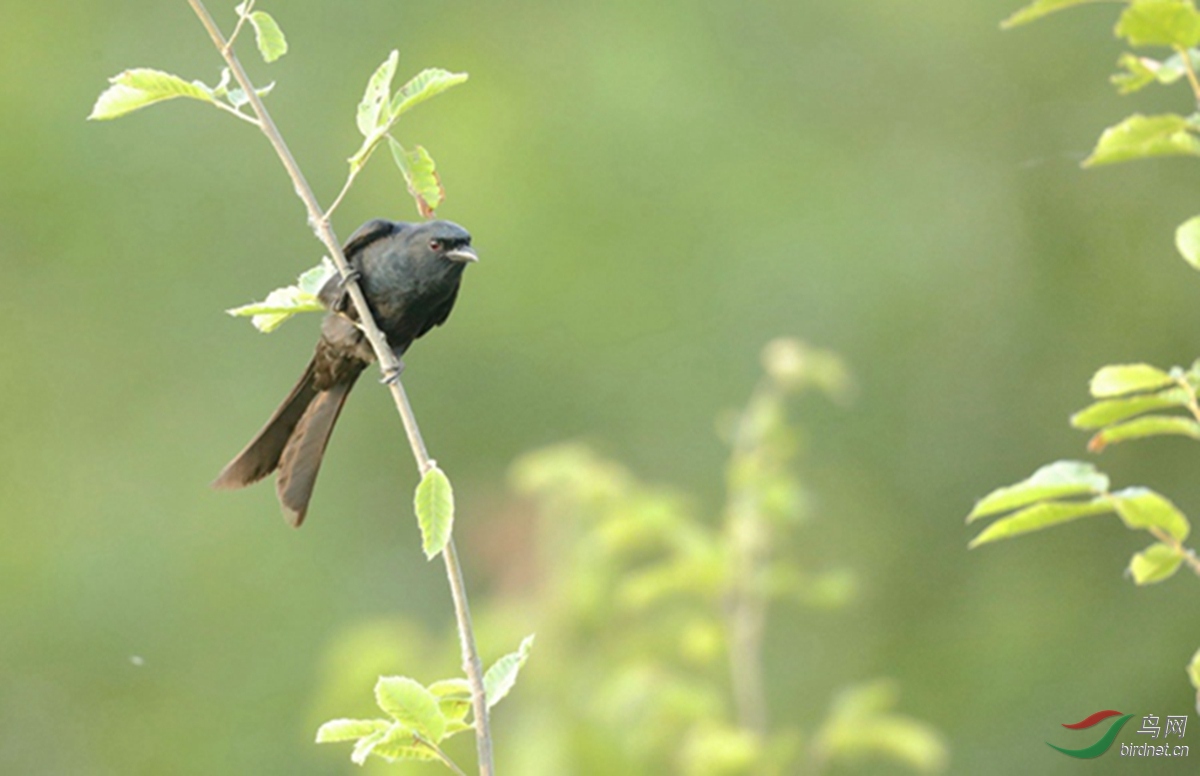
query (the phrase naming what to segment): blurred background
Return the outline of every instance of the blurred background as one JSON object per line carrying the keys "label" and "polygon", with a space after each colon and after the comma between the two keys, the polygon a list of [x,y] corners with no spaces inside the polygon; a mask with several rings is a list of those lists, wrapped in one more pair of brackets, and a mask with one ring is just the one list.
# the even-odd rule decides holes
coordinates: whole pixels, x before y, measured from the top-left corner
{"label": "blurred background", "polygon": [[[857,380],[853,404],[800,401],[794,413],[808,433],[802,472],[815,517],[798,543],[805,558],[851,569],[859,596],[839,611],[770,610],[765,653],[771,723],[812,732],[839,688],[883,675],[897,681],[902,711],[942,731],[955,773],[1074,772],[1044,741],[1072,745],[1059,726],[1103,708],[1163,716],[1189,713],[1195,701],[1182,669],[1200,642],[1193,578],[1137,590],[1121,572],[1143,541],[1111,517],[969,552],[963,518],[976,498],[1057,458],[1085,458],[1085,436],[1066,425],[1098,365],[1128,361],[1186,365],[1197,355],[1200,279],[1173,253],[1173,227],[1198,209],[1192,162],[1170,160],[1082,172],[1077,166],[1103,128],[1135,110],[1185,109],[1186,87],[1119,99],[1106,81],[1118,56],[1111,7],[1089,7],[1004,34],[997,27],[1017,1],[925,2],[397,3],[264,4],[287,32],[292,52],[268,68],[246,47],[242,56],[257,82],[279,81],[267,104],[321,199],[332,200],[358,141],[353,114],[366,79],[391,48],[400,49],[399,81],[430,65],[470,72],[471,81],[406,116],[398,136],[431,149],[449,196],[439,214],[469,227],[479,251],[451,321],[411,351],[405,381],[432,452],[457,485],[459,539],[486,661],[500,656],[549,617],[531,503],[510,490],[509,467],[522,453],[562,441],[582,442],[647,481],[684,493],[701,523],[720,519],[728,447],[717,431],[721,414],[744,404],[761,375],[760,348],[783,334],[840,352]],[[298,318],[269,338],[221,312],[289,282],[322,255],[282,169],[257,131],[199,104],[167,103],[112,123],[83,121],[110,75],[144,65],[215,83],[220,60],[185,2],[77,3],[8,4],[0,31],[0,267],[0,398],[0,773],[27,774],[353,773],[346,747],[311,743],[323,719],[371,714],[374,675],[405,672],[427,683],[455,672],[458,661],[443,567],[423,560],[410,502],[416,475],[387,393],[365,378],[339,422],[304,529],[285,528],[270,484],[223,494],[206,485],[263,422],[303,368],[316,335],[317,317]],[[1098,462],[1118,486],[1146,484],[1200,516],[1195,445],[1161,440],[1105,452]],[[584,659],[542,632],[527,673],[495,718],[500,773],[527,762],[539,670]],[[343,238],[368,217],[415,218],[398,173],[377,158],[336,216]],[[869,761],[834,773],[903,773],[902,767]],[[437,765],[373,765],[370,772],[437,773]],[[573,761],[574,773],[605,773],[601,757]],[[1087,766],[1098,774],[1123,770],[1113,753]],[[469,765],[472,748],[464,736],[452,748]],[[211,8],[228,31],[233,10]]]}

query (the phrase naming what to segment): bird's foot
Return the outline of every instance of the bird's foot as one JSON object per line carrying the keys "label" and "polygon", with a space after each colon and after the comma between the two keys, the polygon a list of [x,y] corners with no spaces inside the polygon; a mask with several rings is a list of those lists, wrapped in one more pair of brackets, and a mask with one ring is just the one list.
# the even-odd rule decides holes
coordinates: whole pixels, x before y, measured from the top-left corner
{"label": "bird's foot", "polygon": [[345,274],[340,276],[337,283],[337,301],[333,309],[339,312],[344,312],[348,310],[350,306],[350,296],[348,292],[348,287],[350,283],[359,281],[362,277],[361,271],[351,265]]}
{"label": "bird's foot", "polygon": [[386,384],[393,384],[399,381],[401,375],[406,367],[402,360],[397,362],[397,367],[383,370],[383,376],[381,379],[381,383]]}

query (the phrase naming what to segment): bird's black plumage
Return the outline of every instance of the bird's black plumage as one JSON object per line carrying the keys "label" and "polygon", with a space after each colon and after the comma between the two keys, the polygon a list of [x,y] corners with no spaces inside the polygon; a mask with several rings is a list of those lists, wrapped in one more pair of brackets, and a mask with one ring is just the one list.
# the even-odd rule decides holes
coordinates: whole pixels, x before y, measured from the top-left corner
{"label": "bird's black plumage", "polygon": [[[357,314],[345,296],[340,278],[334,277],[318,294],[331,311],[324,318],[314,355],[293,390],[250,443],[223,470],[212,485],[218,488],[239,488],[254,483],[277,470],[277,492],[288,522],[298,527],[304,519],[325,448],[348,393],[363,370],[376,356],[356,324]],[[345,244],[344,255],[354,270],[374,318],[399,359],[413,341],[447,320],[455,302],[465,264],[476,260],[468,231],[446,220],[410,224],[377,219],[362,225]]]}

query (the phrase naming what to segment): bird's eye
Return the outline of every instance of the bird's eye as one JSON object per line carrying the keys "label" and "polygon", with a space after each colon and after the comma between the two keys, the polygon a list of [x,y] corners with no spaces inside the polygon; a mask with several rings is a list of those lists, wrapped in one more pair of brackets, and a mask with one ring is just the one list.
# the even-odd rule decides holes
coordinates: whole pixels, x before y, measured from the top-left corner
{"label": "bird's eye", "polygon": [[443,247],[442,241],[438,239],[434,239],[429,242],[429,246],[432,251],[437,252],[441,251]]}

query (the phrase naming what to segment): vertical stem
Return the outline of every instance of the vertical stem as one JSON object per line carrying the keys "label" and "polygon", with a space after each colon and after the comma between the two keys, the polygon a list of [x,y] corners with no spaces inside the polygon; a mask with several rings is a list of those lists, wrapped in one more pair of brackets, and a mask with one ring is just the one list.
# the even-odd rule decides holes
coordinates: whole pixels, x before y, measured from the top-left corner
{"label": "vertical stem", "polygon": [[[343,277],[346,289],[359,314],[360,327],[373,349],[385,376],[391,377],[388,382],[419,470],[422,475],[433,466],[399,375],[400,364],[370,312],[360,287],[349,275],[349,268],[326,212],[322,210],[311,188],[239,61],[201,0],[188,0],[244,92],[264,134],[275,150],[293,183],[296,193],[305,206],[310,226],[324,244]],[[465,671],[471,688],[480,776],[490,776],[494,773],[489,720],[481,663],[475,643],[467,597],[455,546],[452,537],[443,553],[456,615]]]}

